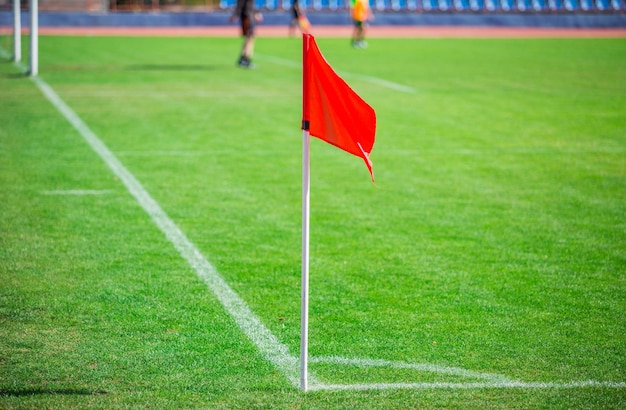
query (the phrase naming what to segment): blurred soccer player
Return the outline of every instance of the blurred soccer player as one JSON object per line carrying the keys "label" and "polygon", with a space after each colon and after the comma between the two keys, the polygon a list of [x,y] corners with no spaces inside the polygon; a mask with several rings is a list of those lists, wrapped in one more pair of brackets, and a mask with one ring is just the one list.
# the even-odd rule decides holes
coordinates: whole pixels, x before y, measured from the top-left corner
{"label": "blurred soccer player", "polygon": [[355,0],[352,5],[351,10],[351,15],[354,26],[352,37],[352,46],[356,48],[364,48],[368,46],[365,40],[365,29],[367,22],[373,20],[374,18],[373,14],[369,6],[368,0]]}
{"label": "blurred soccer player", "polygon": [[255,28],[256,23],[260,23],[262,20],[262,14],[254,10],[254,0],[237,0],[236,7],[229,21],[234,22],[239,18],[242,35],[244,40],[238,65],[244,68],[254,68],[252,57],[254,52]]}

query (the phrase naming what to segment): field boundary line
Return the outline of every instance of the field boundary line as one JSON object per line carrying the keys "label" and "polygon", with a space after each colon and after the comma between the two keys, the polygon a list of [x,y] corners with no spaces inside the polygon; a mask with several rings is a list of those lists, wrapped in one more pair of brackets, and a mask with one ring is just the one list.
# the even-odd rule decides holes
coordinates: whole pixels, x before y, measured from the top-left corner
{"label": "field boundary line", "polygon": [[[30,77],[47,99],[78,132],[127,188],[131,194],[183,257],[197,273],[198,277],[206,283],[226,310],[233,318],[242,331],[257,347],[265,358],[284,374],[290,383],[295,386],[299,386],[299,359],[289,353],[288,347],[280,342],[264,325],[248,306],[226,282],[212,265],[191,242],[136,179],[106,146],[44,80],[38,77]],[[314,378],[310,375],[313,387],[317,384]]]}
{"label": "field boundary line", "polygon": [[462,390],[473,389],[562,389],[585,388],[626,388],[626,383],[622,382],[602,382],[590,380],[589,381],[571,382],[523,382],[519,381],[501,382],[470,382],[466,383],[458,382],[434,382],[412,383],[383,383],[361,384],[328,384],[311,386],[310,390],[315,391],[368,390],[383,390],[400,389],[423,390],[446,389]]}

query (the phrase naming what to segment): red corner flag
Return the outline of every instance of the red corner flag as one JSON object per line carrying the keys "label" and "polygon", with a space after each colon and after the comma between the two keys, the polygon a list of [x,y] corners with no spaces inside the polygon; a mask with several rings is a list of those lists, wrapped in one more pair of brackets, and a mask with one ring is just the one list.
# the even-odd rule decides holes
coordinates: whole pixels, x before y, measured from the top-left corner
{"label": "red corner flag", "polygon": [[364,160],[373,179],[372,163],[369,158],[375,140],[376,114],[372,107],[368,104],[350,88],[344,80],[338,76],[322,55],[312,35],[303,33],[303,108],[302,129],[309,132],[313,136],[323,140]]}

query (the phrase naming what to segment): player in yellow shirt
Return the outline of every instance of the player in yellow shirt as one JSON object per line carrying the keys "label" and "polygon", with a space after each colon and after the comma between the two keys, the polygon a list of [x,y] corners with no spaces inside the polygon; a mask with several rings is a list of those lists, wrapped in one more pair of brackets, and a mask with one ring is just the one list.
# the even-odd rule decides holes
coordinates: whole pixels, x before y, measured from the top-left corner
{"label": "player in yellow shirt", "polygon": [[356,48],[364,48],[368,46],[365,40],[365,28],[368,21],[372,21],[374,17],[368,2],[368,0],[354,0],[351,9],[351,15],[354,26],[352,37],[352,46]]}

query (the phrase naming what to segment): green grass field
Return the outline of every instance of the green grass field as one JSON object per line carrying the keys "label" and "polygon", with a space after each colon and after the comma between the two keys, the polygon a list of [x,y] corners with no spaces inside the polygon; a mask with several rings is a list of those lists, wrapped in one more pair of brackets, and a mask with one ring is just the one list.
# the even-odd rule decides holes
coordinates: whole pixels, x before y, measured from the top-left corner
{"label": "green grass field", "polygon": [[[274,409],[551,408],[626,408],[626,39],[371,39],[368,50],[351,50],[348,39],[322,38],[317,43],[329,62],[378,113],[377,139],[372,155],[377,185],[372,184],[363,161],[314,138],[311,142],[310,372],[320,390],[302,393],[292,379],[300,347],[301,172],[301,40],[258,38],[255,71],[237,69],[239,38],[158,38],[40,37],[39,82],[21,74],[22,69],[9,61],[10,38],[3,36],[0,81],[0,408],[270,408]],[[244,303],[243,309],[227,307],[180,251],[182,238],[166,236],[173,231],[157,226],[159,215],[168,217]],[[107,148],[155,202],[147,209],[119,176],[58,109],[64,102]],[[41,92],[47,85],[60,99],[54,103]],[[274,335],[277,346],[256,337],[257,333]],[[257,325],[238,323],[253,316]]]}

